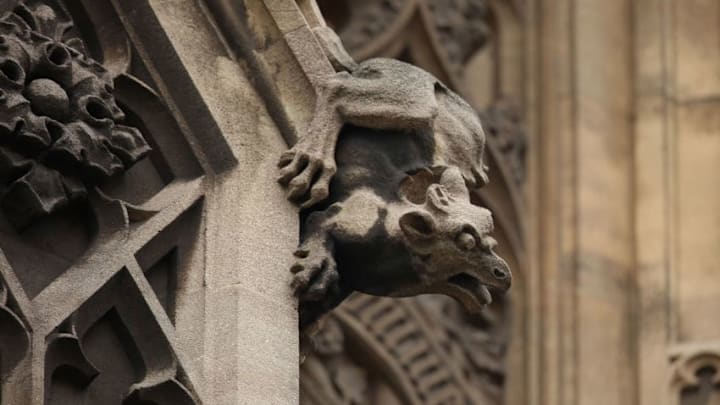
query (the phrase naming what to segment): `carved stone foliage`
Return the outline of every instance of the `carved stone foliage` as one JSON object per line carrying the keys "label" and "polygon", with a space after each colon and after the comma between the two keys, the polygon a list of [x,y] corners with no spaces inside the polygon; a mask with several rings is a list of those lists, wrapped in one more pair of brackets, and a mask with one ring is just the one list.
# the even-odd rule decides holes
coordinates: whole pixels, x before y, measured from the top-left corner
{"label": "carved stone foliage", "polygon": [[[431,297],[415,298],[401,301],[355,294],[331,315],[314,337],[315,350],[310,354],[301,367],[301,401],[303,405],[320,404],[502,404],[503,371],[501,361],[505,338],[497,333],[506,326],[489,320],[488,316],[467,317],[454,302],[445,298]],[[462,359],[470,355],[473,359]]]}
{"label": "carved stone foliage", "polygon": [[517,186],[522,186],[526,177],[526,161],[527,137],[526,130],[519,107],[509,100],[501,98],[479,114],[488,140],[502,155],[503,166],[508,168],[512,179]]}
{"label": "carved stone foliage", "polygon": [[[31,0],[0,2],[0,170],[2,176],[0,230],[0,388],[3,403],[163,405],[202,403],[193,383],[195,372],[183,355],[189,348],[178,342],[175,328],[187,326],[175,316],[184,314],[179,291],[198,288],[203,276],[189,272],[191,252],[203,252],[196,244],[205,190],[205,173],[188,140],[194,134],[179,122],[184,110],[157,90],[165,88],[163,72],[170,67],[174,84],[190,82],[176,66],[167,66],[148,57],[147,46],[169,48],[154,31],[151,45],[143,41],[157,22],[147,21],[139,28],[127,14],[128,2],[92,1]],[[193,100],[198,123],[206,119]],[[174,60],[165,53],[164,61]]]}
{"label": "carved stone foliage", "polygon": [[72,30],[72,23],[59,17],[51,7],[38,1],[20,3],[0,20],[0,139],[0,172],[4,190],[1,204],[7,218],[19,229],[26,228],[34,218],[53,213],[70,203],[87,197],[88,188],[125,170],[149,152],[149,147],[138,129],[117,123],[125,118],[115,100],[112,77],[101,65],[86,54],[80,39],[66,35]]}

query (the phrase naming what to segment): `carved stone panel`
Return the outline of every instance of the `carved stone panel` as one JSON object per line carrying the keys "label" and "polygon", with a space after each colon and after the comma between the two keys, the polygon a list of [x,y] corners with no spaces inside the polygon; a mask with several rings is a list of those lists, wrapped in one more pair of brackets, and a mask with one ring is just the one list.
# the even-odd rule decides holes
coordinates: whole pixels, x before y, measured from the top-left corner
{"label": "carved stone panel", "polygon": [[144,283],[136,284],[130,272],[123,270],[116,275],[55,330],[48,337],[45,364],[46,386],[46,404],[103,403],[120,403],[124,404],[193,405],[198,403],[187,386],[183,370],[178,365],[176,356],[162,330],[165,325],[159,325],[153,311],[159,309],[145,303],[141,291]]}
{"label": "carved stone panel", "polygon": [[199,225],[202,216],[206,176],[193,143],[195,139],[178,111],[161,90],[166,87],[159,67],[140,50],[147,46],[132,34],[137,27],[113,1],[49,1],[29,0],[0,2],[0,288],[0,401],[4,404],[201,404],[194,365],[186,359],[186,346],[176,335],[176,326],[186,328],[189,306],[178,297],[178,292],[197,288],[201,267],[193,266],[192,255],[203,253],[198,243]]}
{"label": "carved stone panel", "polygon": [[4,403],[3,398],[4,386],[6,382],[16,383],[16,379],[13,375],[18,365],[27,355],[30,344],[30,334],[25,322],[19,315],[18,305],[10,293],[2,278],[0,276],[0,403]]}
{"label": "carved stone panel", "polygon": [[468,316],[458,304],[446,297],[430,296],[401,300],[373,297],[358,294],[350,298],[327,319],[313,338],[313,349],[301,367],[301,401],[302,405],[321,404],[503,404],[504,372],[503,359],[507,341],[505,334],[507,326],[500,315],[505,306],[497,305],[480,316]]}

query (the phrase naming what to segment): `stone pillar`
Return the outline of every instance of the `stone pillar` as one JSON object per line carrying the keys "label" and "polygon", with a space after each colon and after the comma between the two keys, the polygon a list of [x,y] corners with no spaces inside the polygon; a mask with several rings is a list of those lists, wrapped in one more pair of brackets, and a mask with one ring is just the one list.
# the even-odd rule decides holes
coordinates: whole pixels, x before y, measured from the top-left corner
{"label": "stone pillar", "polygon": [[720,306],[720,278],[718,274],[720,235],[718,227],[720,198],[713,175],[720,167],[720,49],[718,45],[720,4],[713,1],[641,1],[635,7],[636,43],[636,98],[637,114],[635,151],[637,171],[636,233],[637,237],[639,317],[638,322],[639,404],[675,404],[696,403],[698,395],[707,395],[709,403],[717,400],[718,390],[704,384],[699,374],[720,371],[720,328],[713,321]]}
{"label": "stone pillar", "polygon": [[532,211],[530,244],[534,265],[528,272],[532,277],[531,327],[534,331],[530,346],[531,360],[536,366],[530,378],[529,403],[577,405],[604,404],[636,404],[634,358],[633,288],[634,282],[633,230],[632,61],[631,1],[562,1],[538,1],[530,7],[530,86],[531,152],[529,201]]}
{"label": "stone pillar", "polygon": [[[277,159],[288,146],[266,106],[267,94],[260,97],[250,79],[262,80],[252,66],[275,67],[272,90],[293,119],[308,101],[307,87],[303,88],[290,53],[273,20],[260,2],[249,2],[243,11],[226,17],[239,18],[236,24],[248,24],[244,28],[267,46],[260,51],[252,51],[254,65],[223,45],[240,40],[234,37],[224,44],[219,41],[208,20],[218,18],[217,14],[208,13],[192,1],[155,0],[151,5],[239,162],[237,166],[217,177],[207,200],[206,225],[204,335],[204,356],[197,361],[202,365],[206,402],[214,404],[291,404],[298,402],[298,339],[296,303],[289,289],[289,260],[297,242],[297,211],[285,198],[282,190],[275,182]],[[245,43],[246,47],[253,48],[253,43]]]}

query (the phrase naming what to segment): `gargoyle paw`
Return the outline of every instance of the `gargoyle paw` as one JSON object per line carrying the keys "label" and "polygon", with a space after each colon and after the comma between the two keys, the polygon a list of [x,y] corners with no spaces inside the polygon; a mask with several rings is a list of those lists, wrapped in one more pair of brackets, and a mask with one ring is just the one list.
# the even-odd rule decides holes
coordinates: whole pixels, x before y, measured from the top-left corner
{"label": "gargoyle paw", "polygon": [[303,209],[312,206],[328,197],[330,182],[337,171],[333,160],[319,154],[302,151],[300,145],[296,146],[281,155],[278,165],[280,169],[279,183],[287,187],[287,195],[289,200],[300,204]]}
{"label": "gargoyle paw", "polygon": [[297,260],[290,270],[295,274],[291,286],[301,302],[306,301],[322,301],[326,296],[334,294],[338,287],[339,275],[337,271],[335,262],[330,253],[325,251],[316,251],[300,248],[294,254]]}

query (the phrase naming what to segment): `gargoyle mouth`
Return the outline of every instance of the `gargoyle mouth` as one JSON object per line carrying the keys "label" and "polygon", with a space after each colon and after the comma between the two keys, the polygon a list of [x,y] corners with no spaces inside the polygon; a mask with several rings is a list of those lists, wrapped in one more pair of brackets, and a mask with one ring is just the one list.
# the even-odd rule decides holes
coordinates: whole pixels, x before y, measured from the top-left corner
{"label": "gargoyle mouth", "polygon": [[490,304],[492,301],[492,297],[487,286],[480,281],[477,277],[466,273],[461,273],[450,277],[447,282],[449,288],[448,294],[459,300],[469,311],[477,311],[483,306]]}
{"label": "gargoyle mouth", "polygon": [[442,283],[444,293],[456,299],[464,305],[469,312],[476,312],[480,311],[482,307],[492,302],[492,297],[488,288],[491,287],[505,292],[510,286],[512,281],[512,276],[506,262],[493,253],[485,258],[484,262],[480,267],[481,271],[462,272],[452,276]]}

